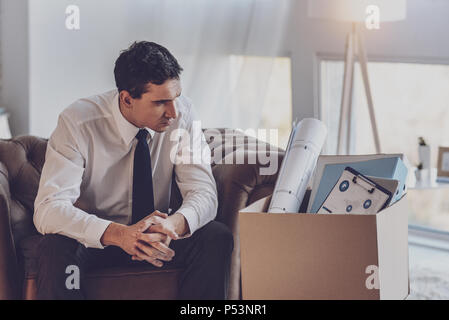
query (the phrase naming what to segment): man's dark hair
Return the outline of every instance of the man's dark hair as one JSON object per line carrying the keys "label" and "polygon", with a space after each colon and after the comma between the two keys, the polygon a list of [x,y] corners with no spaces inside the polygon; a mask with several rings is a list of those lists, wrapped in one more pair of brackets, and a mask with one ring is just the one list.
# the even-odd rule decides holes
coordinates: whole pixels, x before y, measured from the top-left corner
{"label": "man's dark hair", "polygon": [[153,42],[142,41],[140,42],[135,42],[126,50],[122,51],[115,63],[114,74],[117,88],[120,93],[123,89],[129,92],[132,97],[137,99],[141,98],[142,94],[146,92],[146,86],[149,82],[158,85],[163,84],[166,80],[173,79],[179,79],[180,74],[183,70],[173,55],[164,47]]}

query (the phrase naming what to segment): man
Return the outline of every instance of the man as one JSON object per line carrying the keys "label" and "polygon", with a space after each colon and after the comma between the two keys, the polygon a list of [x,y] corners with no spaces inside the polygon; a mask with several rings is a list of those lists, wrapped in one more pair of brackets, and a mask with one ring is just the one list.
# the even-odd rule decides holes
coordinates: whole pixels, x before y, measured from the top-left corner
{"label": "man", "polygon": [[[184,266],[180,279],[178,299],[225,299],[232,247],[232,235],[227,227],[214,220],[217,209],[217,191],[210,164],[203,161],[186,161],[185,151],[198,152],[193,148],[184,148],[192,144],[208,149],[203,134],[194,132],[191,102],[181,94],[180,74],[182,70],[177,61],[166,48],[152,42],[136,42],[118,57],[114,71],[117,89],[98,95],[76,101],[60,114],[57,126],[49,140],[38,192],[35,202],[34,222],[38,231],[44,235],[39,245],[37,290],[39,299],[83,299],[83,276],[89,269],[128,264],[150,264],[156,267]],[[183,204],[174,214],[168,214],[173,173],[183,198]],[[81,275],[80,290],[66,288],[66,268],[72,265],[78,267]]]}

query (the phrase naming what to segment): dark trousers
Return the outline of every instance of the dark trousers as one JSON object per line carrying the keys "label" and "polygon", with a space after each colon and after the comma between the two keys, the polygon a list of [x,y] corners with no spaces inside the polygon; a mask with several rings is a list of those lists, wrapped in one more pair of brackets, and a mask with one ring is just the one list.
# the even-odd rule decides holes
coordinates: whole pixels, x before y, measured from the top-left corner
{"label": "dark trousers", "polygon": [[[182,271],[178,286],[178,299],[196,299],[200,300],[211,299],[222,300],[226,298],[229,275],[231,254],[233,249],[233,235],[224,224],[216,221],[211,221],[194,233],[191,237],[179,240],[171,240],[170,247],[176,252],[171,262],[165,262],[162,268],[181,267]],[[97,268],[142,264],[156,268],[145,261],[131,261],[131,256],[118,247],[110,246],[103,249],[87,248],[75,240],[61,235],[50,234],[44,236],[38,246],[39,254],[38,261],[37,294],[38,299],[84,299],[83,288],[83,280],[87,271]],[[69,276],[66,272],[66,268],[71,265],[78,266],[80,273],[80,289],[68,289],[65,282]]]}

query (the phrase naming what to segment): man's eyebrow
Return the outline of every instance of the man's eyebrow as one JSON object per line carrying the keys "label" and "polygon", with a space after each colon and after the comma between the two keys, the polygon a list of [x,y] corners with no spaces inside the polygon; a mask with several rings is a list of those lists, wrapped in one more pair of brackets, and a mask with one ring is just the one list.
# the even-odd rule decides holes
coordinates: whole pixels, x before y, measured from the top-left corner
{"label": "man's eyebrow", "polygon": [[152,102],[164,103],[172,100],[153,100]]}
{"label": "man's eyebrow", "polygon": [[[170,99],[162,99],[160,100],[153,100],[153,102],[158,102],[163,103],[171,101]],[[176,96],[177,99],[180,95],[181,97],[181,92]]]}

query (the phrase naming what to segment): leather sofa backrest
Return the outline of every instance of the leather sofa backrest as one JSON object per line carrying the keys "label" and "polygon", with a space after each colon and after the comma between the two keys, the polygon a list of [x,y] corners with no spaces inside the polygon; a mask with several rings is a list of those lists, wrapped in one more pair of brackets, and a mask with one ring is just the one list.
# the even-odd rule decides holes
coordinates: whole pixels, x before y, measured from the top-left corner
{"label": "leather sofa backrest", "polygon": [[36,232],[33,222],[34,202],[37,193],[41,171],[44,163],[47,140],[32,136],[21,136],[13,139],[0,141],[0,161],[4,166],[0,166],[1,174],[7,178],[8,185],[5,184],[6,181],[2,180],[2,187],[6,190],[9,195],[10,218],[12,231],[16,245],[23,237]]}

